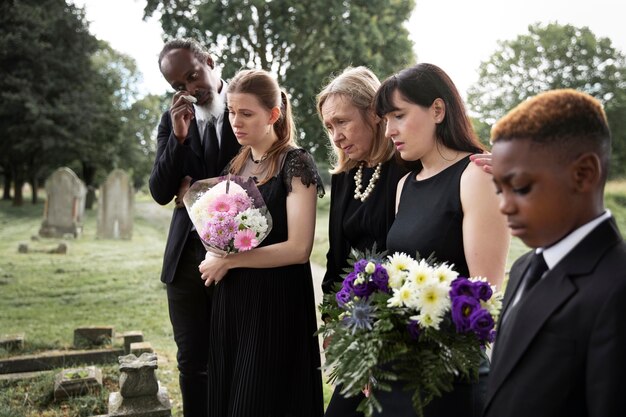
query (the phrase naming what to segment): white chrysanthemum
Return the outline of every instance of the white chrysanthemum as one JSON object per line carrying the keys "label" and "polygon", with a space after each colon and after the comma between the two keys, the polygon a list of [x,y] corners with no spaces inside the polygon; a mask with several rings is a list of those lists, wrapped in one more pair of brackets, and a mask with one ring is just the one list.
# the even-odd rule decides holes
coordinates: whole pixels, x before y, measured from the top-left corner
{"label": "white chrysanthemum", "polygon": [[387,271],[389,279],[388,282],[389,287],[393,289],[399,289],[404,283],[406,279],[407,273],[404,271],[399,271],[385,265],[384,266]]}
{"label": "white chrysanthemum", "polygon": [[386,263],[386,267],[389,271],[390,269],[395,272],[398,271],[407,271],[411,265],[415,261],[411,257],[404,253],[395,253],[392,255],[388,256],[388,262]]}
{"label": "white chrysanthemum", "polygon": [[481,301],[481,306],[486,309],[495,320],[497,320],[499,315],[502,308],[502,302],[503,296],[502,292],[496,291],[494,286],[492,286],[493,296],[487,301]]}
{"label": "white chrysanthemum", "polygon": [[412,302],[415,298],[415,291],[410,285],[405,285],[398,289],[393,289],[393,295],[387,301],[387,305],[390,307],[399,307],[406,306]]}
{"label": "white chrysanthemum", "polygon": [[449,294],[449,286],[438,283],[433,283],[427,285],[420,290],[417,296],[417,308],[423,313],[427,313],[434,317],[441,317],[450,309],[451,305]]}
{"label": "white chrysanthemum", "polygon": [[444,317],[442,317],[433,315],[429,313],[421,311],[419,315],[410,317],[410,319],[418,322],[422,328],[434,328],[435,330],[439,330],[439,326]]}
{"label": "white chrysanthemum", "polygon": [[454,271],[450,265],[443,263],[435,268],[433,271],[433,274],[438,282],[449,286],[451,282],[458,277],[458,272]]}
{"label": "white chrysanthemum", "polygon": [[422,261],[413,261],[409,268],[407,280],[418,288],[421,288],[429,284],[434,282],[433,269],[425,261],[421,260]]}
{"label": "white chrysanthemum", "polygon": [[259,235],[263,235],[267,231],[268,225],[266,217],[262,215],[259,209],[255,208],[249,208],[238,214],[235,218],[237,222],[254,231]]}
{"label": "white chrysanthemum", "polygon": [[194,224],[203,225],[207,223],[212,217],[212,213],[209,212],[208,207],[210,204],[217,196],[215,193],[207,192],[202,193],[204,194],[199,195],[196,201],[189,210],[191,219]]}

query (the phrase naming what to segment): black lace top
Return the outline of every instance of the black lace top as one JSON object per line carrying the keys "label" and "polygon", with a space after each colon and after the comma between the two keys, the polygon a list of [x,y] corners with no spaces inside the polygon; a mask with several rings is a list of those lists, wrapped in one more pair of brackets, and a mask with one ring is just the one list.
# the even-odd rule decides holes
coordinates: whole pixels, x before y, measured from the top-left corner
{"label": "black lace top", "polygon": [[[314,185],[320,198],[324,195],[324,188],[313,158],[305,149],[294,148],[285,152],[279,171],[268,181],[257,186],[273,219],[273,228],[269,235],[261,244],[263,246],[287,240],[288,235],[287,222],[286,200],[288,195],[292,190],[292,182],[295,178],[299,178],[303,185],[308,187]],[[245,175],[251,172],[248,164],[240,175]],[[256,170],[254,173],[261,178],[265,177],[262,171]],[[248,175],[254,178],[255,175]]]}
{"label": "black lace top", "polygon": [[295,177],[300,177],[302,184],[308,187],[311,185],[315,185],[317,189],[317,193],[320,198],[324,196],[325,192],[321,178],[311,154],[303,149],[293,149],[287,152],[282,171],[283,173],[283,180],[288,192],[292,192],[292,179]]}

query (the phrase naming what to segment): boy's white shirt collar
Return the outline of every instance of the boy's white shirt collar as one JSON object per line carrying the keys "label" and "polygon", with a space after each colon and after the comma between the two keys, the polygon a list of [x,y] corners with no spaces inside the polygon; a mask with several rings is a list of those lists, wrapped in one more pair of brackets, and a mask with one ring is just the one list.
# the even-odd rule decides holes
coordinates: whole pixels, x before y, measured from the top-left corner
{"label": "boy's white shirt collar", "polygon": [[573,231],[563,239],[554,245],[545,249],[541,248],[536,249],[535,253],[543,253],[544,259],[549,269],[551,269],[555,266],[579,243],[601,223],[611,217],[611,212],[607,209],[603,214],[594,219]]}

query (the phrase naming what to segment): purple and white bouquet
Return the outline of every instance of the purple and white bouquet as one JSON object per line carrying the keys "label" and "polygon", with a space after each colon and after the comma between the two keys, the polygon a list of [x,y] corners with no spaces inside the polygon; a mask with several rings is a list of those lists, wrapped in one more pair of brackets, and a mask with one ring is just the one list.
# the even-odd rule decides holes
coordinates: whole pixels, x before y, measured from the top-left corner
{"label": "purple and white bouquet", "polygon": [[371,393],[360,404],[359,408],[367,417],[382,409],[376,397],[377,392],[390,390],[392,381],[401,381],[412,393],[412,403],[418,415],[423,415],[423,408],[434,398],[451,389],[456,378],[477,378],[479,365],[485,356],[484,347],[495,339],[494,327],[501,307],[502,295],[483,278],[460,277],[449,264],[434,262],[432,256],[427,259],[415,259],[401,252],[388,256],[371,252],[364,254],[353,252],[352,267],[335,293],[326,295],[320,309],[327,322],[319,330],[325,336],[331,336],[330,344],[325,351],[326,359],[325,369],[330,372],[331,381],[342,386],[342,394],[349,397],[359,394],[366,385]]}
{"label": "purple and white bouquet", "polygon": [[184,196],[183,200],[189,215],[207,251],[221,256],[231,253],[243,252],[257,247],[270,232],[272,227],[272,218],[256,185],[252,178],[246,178],[230,175],[202,180],[194,183]]}

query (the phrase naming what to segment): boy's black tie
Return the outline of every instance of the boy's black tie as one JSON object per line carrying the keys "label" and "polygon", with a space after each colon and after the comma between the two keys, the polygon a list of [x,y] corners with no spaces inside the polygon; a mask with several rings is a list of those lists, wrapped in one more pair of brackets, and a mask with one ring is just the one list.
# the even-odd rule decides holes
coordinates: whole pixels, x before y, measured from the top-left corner
{"label": "boy's black tie", "polygon": [[530,265],[524,276],[522,284],[523,284],[520,289],[521,293],[519,297],[519,303],[524,296],[540,279],[543,275],[548,269],[548,267],[545,261],[542,253],[535,253],[531,259]]}
{"label": "boy's black tie", "polygon": [[508,341],[511,336],[511,326],[516,321],[522,299],[529,291],[540,279],[548,269],[547,265],[542,254],[535,253],[531,259],[530,264],[523,277],[518,288],[518,292],[502,318],[498,329],[497,330],[498,335],[495,343],[500,347],[494,350],[491,363],[495,363],[496,357],[500,356]]}

